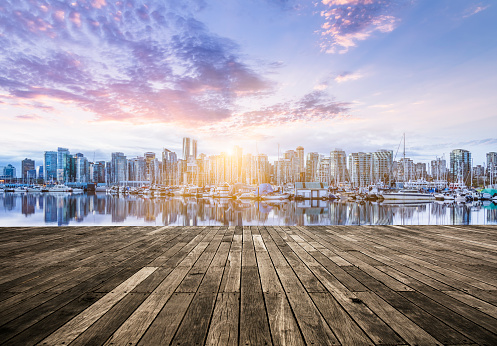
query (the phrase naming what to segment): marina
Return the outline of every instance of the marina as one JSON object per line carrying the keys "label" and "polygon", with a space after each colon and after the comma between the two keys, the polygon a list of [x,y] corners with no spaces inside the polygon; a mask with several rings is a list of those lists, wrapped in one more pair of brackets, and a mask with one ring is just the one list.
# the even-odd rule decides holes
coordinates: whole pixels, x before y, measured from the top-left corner
{"label": "marina", "polygon": [[497,204],[490,200],[483,200],[458,202],[454,200],[386,200],[379,201],[355,200],[344,198],[330,200],[314,199],[257,200],[252,198],[230,198],[166,196],[162,197],[101,193],[96,194],[67,192],[47,193],[20,193],[6,192],[0,194],[0,218],[2,226],[52,226],[111,225],[216,226],[319,225],[476,225],[497,224]]}
{"label": "marina", "polygon": [[262,345],[496,345],[497,338],[497,226],[329,226],[297,227],[260,226],[170,227],[101,227],[0,227],[0,242],[2,262],[0,280],[0,339],[3,345]]}

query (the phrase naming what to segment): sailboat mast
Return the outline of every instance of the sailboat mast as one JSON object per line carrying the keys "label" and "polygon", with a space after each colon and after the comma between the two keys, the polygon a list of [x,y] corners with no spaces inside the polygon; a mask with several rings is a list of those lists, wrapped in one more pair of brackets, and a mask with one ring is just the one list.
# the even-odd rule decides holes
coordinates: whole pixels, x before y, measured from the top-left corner
{"label": "sailboat mast", "polygon": [[403,154],[403,158],[404,174],[404,182],[406,182],[406,166],[405,149],[405,134],[404,132],[404,137]]}

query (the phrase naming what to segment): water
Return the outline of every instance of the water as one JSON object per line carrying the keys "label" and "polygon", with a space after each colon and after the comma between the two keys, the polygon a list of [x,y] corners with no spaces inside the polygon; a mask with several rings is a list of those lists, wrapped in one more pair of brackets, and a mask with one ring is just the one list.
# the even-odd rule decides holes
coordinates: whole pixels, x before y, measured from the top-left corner
{"label": "water", "polygon": [[0,226],[89,225],[164,225],[187,226],[296,225],[438,225],[497,224],[497,205],[490,202],[477,202],[462,204],[451,204],[440,202],[405,204],[362,203],[335,201],[289,201],[273,203],[250,201],[242,202],[230,199],[160,198],[145,198],[137,196],[116,196],[103,194],[37,193],[32,194],[20,193],[2,193],[0,197]]}

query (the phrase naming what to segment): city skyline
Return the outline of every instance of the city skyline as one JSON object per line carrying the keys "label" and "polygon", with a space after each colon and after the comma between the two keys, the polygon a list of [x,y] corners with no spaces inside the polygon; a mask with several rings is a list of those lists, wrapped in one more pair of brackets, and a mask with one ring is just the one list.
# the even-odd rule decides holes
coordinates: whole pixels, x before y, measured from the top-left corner
{"label": "city skyline", "polygon": [[[451,151],[449,159],[437,158],[429,163],[416,162],[410,158],[392,150],[381,149],[374,152],[364,152],[348,153],[338,148],[331,150],[328,156],[313,152],[305,153],[305,148],[299,146],[294,149],[284,150],[280,158],[272,163],[266,153],[244,153],[242,148],[236,146],[231,150],[207,156],[203,153],[197,153],[197,140],[185,136],[182,150],[179,154],[166,148],[158,155],[153,152],[147,152],[132,158],[121,152],[113,152],[109,160],[91,161],[81,153],[71,154],[71,149],[58,147],[56,151],[44,151],[43,165],[35,166],[35,160],[25,158],[22,162],[21,181],[25,183],[40,179],[48,182],[105,183],[109,185],[124,183],[129,184],[156,184],[175,185],[196,184],[200,186],[226,183],[242,183],[247,184],[272,183],[280,186],[287,183],[306,182],[317,182],[337,185],[348,181],[355,186],[367,186],[373,184],[390,184],[395,181],[434,180],[481,184],[485,184],[487,178],[492,185],[496,175],[497,152],[489,152],[483,165],[473,164],[472,152],[462,149],[455,149]],[[19,178],[15,168],[10,164],[6,166],[0,166],[0,179],[9,179]]]}
{"label": "city skyline", "polygon": [[2,126],[0,165],[14,164],[20,172],[20,161],[27,157],[41,163],[44,151],[64,147],[85,154],[91,161],[108,160],[112,152],[123,152],[132,157],[148,152],[159,153],[165,147],[180,154],[183,137],[196,138],[201,153],[215,154],[237,145],[246,153],[266,152],[272,162],[277,156],[277,147],[287,150],[303,146],[305,151],[328,155],[336,147],[348,152],[371,152],[381,149],[396,151],[405,132],[407,156],[416,161],[427,163],[457,148],[470,150],[475,165],[485,163],[485,153],[496,151],[497,106],[494,94],[497,83],[497,30],[494,24],[497,8],[492,1],[360,0],[285,1],[279,0],[235,1],[229,2],[196,0],[176,2],[130,0],[125,3],[95,0],[64,3],[46,0],[21,3],[7,0],[0,8],[0,115]]}

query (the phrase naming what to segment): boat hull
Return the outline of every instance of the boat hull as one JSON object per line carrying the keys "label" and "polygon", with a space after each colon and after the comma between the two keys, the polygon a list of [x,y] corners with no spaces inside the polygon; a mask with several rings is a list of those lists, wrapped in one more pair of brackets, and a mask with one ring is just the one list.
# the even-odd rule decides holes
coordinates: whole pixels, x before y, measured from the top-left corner
{"label": "boat hull", "polygon": [[383,199],[388,200],[397,200],[416,201],[426,201],[435,200],[435,196],[428,194],[406,193],[384,193],[386,194],[382,194]]}

